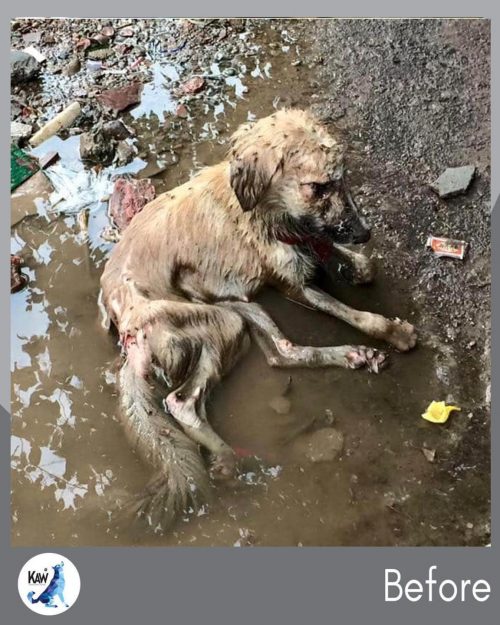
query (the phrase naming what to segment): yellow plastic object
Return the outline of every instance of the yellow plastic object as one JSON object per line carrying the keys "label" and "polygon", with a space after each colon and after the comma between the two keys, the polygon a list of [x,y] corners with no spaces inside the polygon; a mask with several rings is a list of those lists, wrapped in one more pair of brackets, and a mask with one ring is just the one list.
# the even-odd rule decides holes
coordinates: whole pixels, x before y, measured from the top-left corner
{"label": "yellow plastic object", "polygon": [[448,420],[449,416],[452,411],[459,411],[462,409],[460,407],[451,405],[447,406],[444,401],[438,402],[432,401],[429,405],[426,411],[422,414],[422,418],[423,418],[430,422],[440,424],[444,423]]}

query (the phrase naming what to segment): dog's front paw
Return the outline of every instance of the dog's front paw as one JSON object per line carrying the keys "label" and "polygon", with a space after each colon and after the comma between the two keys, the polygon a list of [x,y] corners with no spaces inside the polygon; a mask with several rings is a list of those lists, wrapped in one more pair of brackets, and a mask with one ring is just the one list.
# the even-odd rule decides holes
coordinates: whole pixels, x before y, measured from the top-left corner
{"label": "dog's front paw", "polygon": [[393,345],[400,351],[408,351],[416,346],[417,338],[417,334],[414,326],[408,322],[397,319],[389,321],[389,326],[385,336],[385,340]]}
{"label": "dog's front paw", "polygon": [[359,254],[351,268],[352,272],[352,282],[359,285],[373,283],[376,273],[376,268],[374,262],[369,258]]}
{"label": "dog's front paw", "polygon": [[365,366],[370,372],[377,373],[388,364],[387,354],[379,350],[362,346],[354,346],[346,353],[346,362],[348,368],[357,369]]}
{"label": "dog's front paw", "polygon": [[218,481],[230,481],[235,476],[237,462],[236,457],[232,450],[231,450],[226,453],[216,456],[210,468],[210,474],[213,480]]}

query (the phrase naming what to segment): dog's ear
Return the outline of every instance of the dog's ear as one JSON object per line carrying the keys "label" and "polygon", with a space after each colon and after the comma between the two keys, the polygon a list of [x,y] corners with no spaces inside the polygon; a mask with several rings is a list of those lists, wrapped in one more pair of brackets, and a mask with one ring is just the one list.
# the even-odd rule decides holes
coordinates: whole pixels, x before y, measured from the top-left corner
{"label": "dog's ear", "polygon": [[238,157],[231,162],[230,173],[230,182],[233,189],[243,210],[248,211],[254,209],[255,207],[263,197],[269,186],[275,171],[258,162],[258,158],[244,158]]}
{"label": "dog's ear", "polygon": [[238,129],[233,138],[233,148],[230,153],[230,183],[243,210],[248,211],[254,209],[264,196],[276,174],[283,164],[282,149],[276,145],[272,145],[260,134],[255,135],[255,129],[251,124],[246,124]]}

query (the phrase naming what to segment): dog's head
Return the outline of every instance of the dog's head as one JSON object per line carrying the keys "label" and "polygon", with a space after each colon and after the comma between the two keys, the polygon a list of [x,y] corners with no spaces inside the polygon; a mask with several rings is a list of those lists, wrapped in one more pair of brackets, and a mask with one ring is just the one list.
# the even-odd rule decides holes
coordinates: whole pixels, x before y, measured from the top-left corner
{"label": "dog's head", "polygon": [[243,211],[258,210],[262,217],[277,228],[288,228],[299,233],[324,233],[339,243],[364,243],[370,238],[370,232],[345,186],[343,171],[344,147],[308,112],[297,110],[283,110],[256,122],[243,125],[233,134],[230,155],[230,182]]}

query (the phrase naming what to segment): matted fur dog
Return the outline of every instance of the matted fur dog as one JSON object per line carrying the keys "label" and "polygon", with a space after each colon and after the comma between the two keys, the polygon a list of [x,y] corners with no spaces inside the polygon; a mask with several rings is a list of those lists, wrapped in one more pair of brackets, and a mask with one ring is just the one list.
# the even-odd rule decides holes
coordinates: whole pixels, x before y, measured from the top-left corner
{"label": "matted fur dog", "polygon": [[[199,505],[207,495],[209,480],[199,446],[206,448],[212,456],[211,470],[215,476],[231,475],[235,465],[234,451],[210,428],[204,404],[211,389],[230,370],[247,346],[250,330],[272,367],[338,366],[355,369],[363,366],[375,372],[387,361],[382,351],[355,345],[324,347],[298,346],[287,339],[262,307],[252,301],[264,285],[272,285],[291,299],[338,318],[372,337],[385,340],[403,352],[416,344],[415,330],[409,323],[355,310],[308,284],[326,252],[334,252],[349,262],[360,280],[371,278],[371,265],[366,257],[339,244],[367,242],[370,234],[346,188],[343,176],[343,145],[309,113],[301,110],[283,110],[256,122],[242,125],[233,135],[227,160],[205,169],[188,182],[154,199],[136,216],[113,251],[101,279],[101,302],[107,325],[112,322],[118,330],[125,357],[120,374],[121,398],[127,429],[135,447],[154,469],[154,476],[138,506],[152,524],[164,526],[188,505]],[[169,385],[158,398],[158,377]]]}

